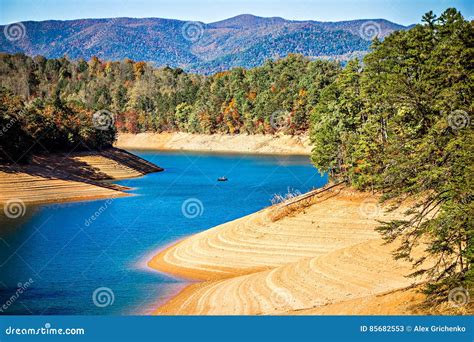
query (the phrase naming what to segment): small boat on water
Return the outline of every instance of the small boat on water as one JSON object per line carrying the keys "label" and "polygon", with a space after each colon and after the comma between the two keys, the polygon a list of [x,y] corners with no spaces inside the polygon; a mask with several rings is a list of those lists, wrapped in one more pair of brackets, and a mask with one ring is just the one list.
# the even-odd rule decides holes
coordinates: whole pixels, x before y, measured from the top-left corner
{"label": "small boat on water", "polygon": [[220,177],[216,180],[220,182],[228,181],[228,178],[226,177]]}

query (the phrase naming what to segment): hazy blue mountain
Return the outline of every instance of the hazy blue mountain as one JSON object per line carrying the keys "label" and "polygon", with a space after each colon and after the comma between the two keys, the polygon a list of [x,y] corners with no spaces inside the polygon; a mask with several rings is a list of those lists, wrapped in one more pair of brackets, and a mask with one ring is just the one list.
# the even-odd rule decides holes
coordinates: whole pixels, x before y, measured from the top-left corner
{"label": "hazy blue mountain", "polygon": [[86,19],[65,21],[54,20],[38,22],[29,21],[0,27],[4,34],[0,36],[0,51],[10,53],[23,52],[29,55],[42,55],[48,58],[56,58],[66,55],[74,59],[81,58],[88,59],[93,56],[106,60],[120,60],[126,58],[153,62],[158,66],[167,65],[197,72],[207,73],[230,68],[235,66],[250,67],[261,64],[265,59],[285,56],[289,53],[299,53],[312,57],[345,59],[349,56],[361,54],[368,50],[371,38],[376,35],[382,38],[395,30],[406,29],[406,27],[381,19],[345,21],[339,22],[294,21],[277,18],[264,18],[251,15],[240,15],[216,23],[187,22],[173,19],[143,18]]}

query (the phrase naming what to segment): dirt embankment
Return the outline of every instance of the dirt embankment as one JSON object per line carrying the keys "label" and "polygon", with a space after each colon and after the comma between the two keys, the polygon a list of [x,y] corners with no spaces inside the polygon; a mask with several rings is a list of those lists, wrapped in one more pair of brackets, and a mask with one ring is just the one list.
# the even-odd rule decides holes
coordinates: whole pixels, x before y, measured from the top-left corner
{"label": "dirt embankment", "polygon": [[80,152],[68,154],[58,154],[38,155],[33,157],[30,163],[26,165],[0,164],[0,208],[12,201],[20,201],[26,204],[37,203],[73,201],[126,196],[125,191],[129,188],[102,181],[142,176],[148,173],[162,171],[161,168],[145,160],[123,150],[112,148],[99,152]]}
{"label": "dirt embankment", "polygon": [[[409,263],[393,259],[392,252],[396,246],[384,244],[376,230],[379,220],[388,220],[401,217],[402,211],[387,212],[379,206],[377,196],[337,186],[314,197],[312,204],[305,208],[291,212],[275,221],[275,210],[282,210],[282,207],[272,207],[192,236],[157,254],[149,263],[149,267],[177,276],[201,281],[187,287],[178,295],[157,309],[156,314],[238,315],[243,314],[358,314],[353,305],[361,305],[360,314],[411,314],[410,306],[421,298],[415,293],[391,296],[387,292],[403,290],[424,280],[406,277],[414,270]],[[399,303],[409,298],[410,303]]]}
{"label": "dirt embankment", "polygon": [[177,132],[175,133],[141,133],[137,134],[119,133],[116,146],[120,148],[131,149],[149,149],[172,150],[203,151],[234,153],[286,154],[296,154],[309,155],[311,151],[309,139],[307,136],[269,135],[248,135],[246,134],[234,135],[212,134],[214,135],[194,134]]}

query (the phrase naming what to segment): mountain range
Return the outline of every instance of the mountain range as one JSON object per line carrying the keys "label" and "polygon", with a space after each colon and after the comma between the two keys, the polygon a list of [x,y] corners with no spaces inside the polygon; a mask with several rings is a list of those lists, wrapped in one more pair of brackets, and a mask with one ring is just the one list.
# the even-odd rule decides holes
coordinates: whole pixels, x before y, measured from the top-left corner
{"label": "mountain range", "polygon": [[248,68],[262,64],[266,59],[283,57],[290,53],[299,53],[312,58],[328,58],[343,60],[366,53],[373,37],[383,38],[394,31],[409,28],[383,19],[370,19],[335,22],[303,21],[294,21],[276,17],[266,18],[245,14],[214,23],[190,22],[171,19],[145,18],[82,19],[65,21],[51,20],[38,22],[30,21],[0,26],[3,33],[0,37],[0,51],[10,53],[24,53],[31,56],[40,55],[50,58],[57,58],[66,55],[71,59],[98,57],[104,60],[119,60],[127,58],[137,61],[153,62],[157,66],[179,67],[187,71],[207,74],[239,66]]}

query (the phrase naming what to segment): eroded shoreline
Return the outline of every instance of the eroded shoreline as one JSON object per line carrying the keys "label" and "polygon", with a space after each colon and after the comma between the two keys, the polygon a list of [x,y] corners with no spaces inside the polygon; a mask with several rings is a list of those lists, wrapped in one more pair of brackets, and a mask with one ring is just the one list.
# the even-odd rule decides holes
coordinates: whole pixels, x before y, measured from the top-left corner
{"label": "eroded shoreline", "polygon": [[119,133],[116,144],[117,147],[131,150],[136,149],[138,150],[143,149],[173,151],[219,152],[220,153],[242,153],[265,154],[294,155],[308,155],[312,152],[308,136],[269,135],[257,134],[253,135],[241,134],[234,135],[216,134],[211,135],[199,134],[192,134],[179,132],[169,133],[165,132],[163,133],[140,133],[136,134],[126,133]]}
{"label": "eroded shoreline", "polygon": [[[405,289],[420,283],[423,279],[412,279],[405,277],[413,271],[410,263],[393,259],[391,252],[397,246],[384,244],[375,228],[378,224],[377,220],[399,218],[402,211],[367,213],[368,208],[377,208],[378,197],[372,194],[359,192],[340,186],[315,196],[314,202],[276,220],[272,207],[194,235],[162,250],[149,261],[148,265],[157,270],[183,278],[197,280],[167,302],[158,304],[155,314],[174,315],[259,315],[288,314],[355,314],[351,307],[345,307],[342,303],[366,303],[361,312],[368,314],[383,313],[412,314],[408,305],[399,305],[394,309],[380,307],[380,302],[406,300]],[[403,291],[394,300],[389,293]],[[413,295],[413,301],[419,301],[419,296]]]}

